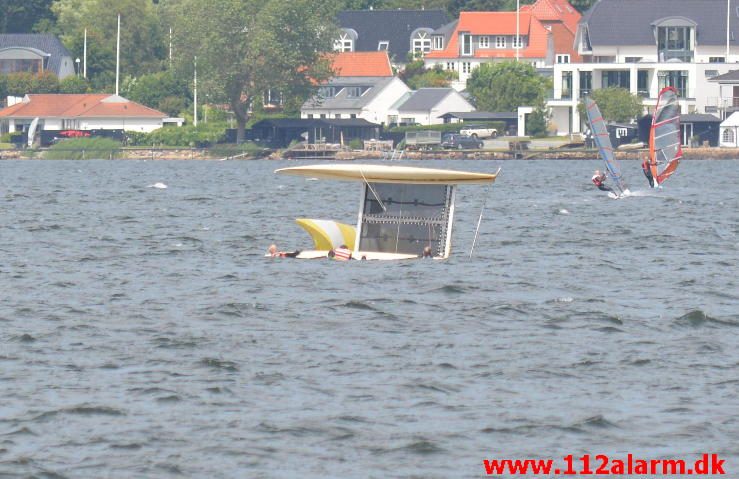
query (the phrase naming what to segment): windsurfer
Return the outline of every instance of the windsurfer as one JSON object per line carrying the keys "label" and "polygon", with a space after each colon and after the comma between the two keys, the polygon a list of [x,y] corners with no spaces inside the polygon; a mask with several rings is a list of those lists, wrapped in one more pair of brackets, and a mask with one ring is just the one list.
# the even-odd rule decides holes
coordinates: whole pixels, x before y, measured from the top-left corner
{"label": "windsurfer", "polygon": [[642,160],[643,158],[642,165],[642,169],[649,183],[650,187],[654,187],[654,181],[650,166],[649,165],[648,160],[648,156],[644,153]]}
{"label": "windsurfer", "polygon": [[268,249],[268,256],[273,258],[278,257],[291,257],[293,258],[299,255],[300,251],[288,252],[278,251],[276,244],[271,244]]}
{"label": "windsurfer", "polygon": [[591,179],[598,189],[604,191],[613,192],[613,189],[606,185],[605,186],[606,176],[605,172],[600,172],[600,170],[595,170],[593,177]]}

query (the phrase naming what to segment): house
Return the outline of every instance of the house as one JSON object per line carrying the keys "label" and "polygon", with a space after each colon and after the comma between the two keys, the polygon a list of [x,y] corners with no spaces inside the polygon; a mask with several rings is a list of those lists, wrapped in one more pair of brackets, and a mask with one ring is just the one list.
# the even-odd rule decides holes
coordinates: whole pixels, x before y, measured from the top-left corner
{"label": "house", "polygon": [[27,131],[33,120],[39,118],[37,130],[117,130],[149,132],[162,127],[166,114],[115,95],[105,94],[28,94],[20,102],[0,110],[0,134],[18,131]]}
{"label": "house", "polygon": [[734,112],[725,120],[720,125],[720,141],[719,145],[722,147],[726,147],[739,148],[739,112]]}
{"label": "house", "polygon": [[339,52],[332,55],[332,69],[335,77],[393,77],[393,71],[387,51],[374,51],[372,52]]}
{"label": "house", "polygon": [[360,52],[387,51],[393,65],[402,65],[407,62],[409,55],[422,56],[431,51],[431,32],[450,22],[444,10],[374,10],[348,10],[339,12],[337,19],[340,30],[340,35],[334,45],[335,50],[346,52]]}
{"label": "house", "polygon": [[357,118],[330,119],[310,118],[293,119],[289,118],[281,119],[266,119],[256,123],[247,132],[247,139],[257,141],[278,148],[284,148],[294,141],[312,143],[323,142],[337,144],[344,143],[354,140],[365,140],[376,139],[380,137],[380,125],[371,123],[363,119]]}
{"label": "house", "polygon": [[457,91],[452,88],[421,88],[405,95],[388,110],[388,124],[410,124],[431,125],[444,123],[443,115],[451,111],[460,112],[469,112],[474,111],[475,107]]}
{"label": "house", "polygon": [[[692,114],[680,114],[680,140],[682,146],[701,146],[706,142],[713,147],[719,146],[719,133],[721,121],[719,118],[711,114],[702,114],[692,113]],[[638,120],[639,140],[648,145],[652,119],[652,114],[648,114]]]}
{"label": "house", "polygon": [[739,111],[739,70],[732,70],[721,75],[713,76],[709,81],[713,83],[717,83],[719,86],[718,98],[716,100],[716,107],[710,112],[707,108],[707,112],[718,113],[723,118],[725,118],[735,111]]}
{"label": "house", "polygon": [[301,118],[347,119],[360,118],[376,124],[386,124],[388,120],[388,110],[401,98],[410,92],[410,88],[398,77],[335,77],[319,87],[317,94],[305,102],[301,108]]}
{"label": "house", "polygon": [[427,69],[439,65],[446,69],[458,72],[459,82],[455,83],[455,88],[463,90],[473,69],[484,63],[516,59],[527,62],[540,69],[550,69],[555,62],[568,63],[581,60],[574,48],[574,39],[580,14],[565,0],[538,0],[532,5],[526,5],[517,12],[461,12],[458,20],[432,33],[432,50],[423,58]]}
{"label": "house", "polygon": [[581,99],[595,89],[611,87],[620,87],[642,97],[646,112],[654,108],[660,90],[667,85],[678,89],[682,113],[715,113],[719,110],[721,96],[718,84],[709,80],[730,71],[730,63],[739,61],[739,15],[733,9],[729,17],[729,27],[727,32],[726,0],[599,0],[582,16],[575,38],[577,53],[583,58],[581,63],[555,63],[553,77],[553,96],[547,103],[559,134],[582,132],[585,120],[580,116],[577,106]]}
{"label": "house", "polygon": [[54,35],[44,34],[0,34],[0,74],[6,74],[22,72],[28,72],[38,74],[45,72],[51,72],[61,79],[75,74],[75,64],[71,54]]}

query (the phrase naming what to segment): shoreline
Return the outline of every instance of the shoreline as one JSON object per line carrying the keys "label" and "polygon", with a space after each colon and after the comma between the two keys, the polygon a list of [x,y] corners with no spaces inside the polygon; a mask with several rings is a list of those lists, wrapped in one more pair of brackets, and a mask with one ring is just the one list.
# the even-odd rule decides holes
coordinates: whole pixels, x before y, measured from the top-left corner
{"label": "shoreline", "polygon": [[[598,151],[594,149],[576,149],[562,150],[552,148],[524,150],[516,153],[508,150],[480,150],[460,151],[454,150],[432,151],[412,151],[404,150],[399,159],[397,151],[392,160],[397,162],[401,159],[414,160],[556,160],[592,160],[598,158]],[[207,160],[213,161],[236,160],[282,160],[287,158],[283,156],[284,150],[266,150],[258,155],[248,155],[244,153],[224,157],[224,148],[150,148],[145,149],[106,151],[97,158],[94,152],[87,152],[91,159],[124,160]],[[707,147],[689,148],[683,148],[683,160],[739,159],[739,149],[715,147]],[[391,152],[356,150],[336,151],[334,157],[312,158],[293,157],[289,159],[324,161],[350,161],[364,159],[391,160]],[[0,150],[0,160],[46,160],[36,157],[40,152],[36,150],[10,150]],[[631,150],[615,150],[615,157],[620,160],[640,160],[647,149],[635,149]]]}

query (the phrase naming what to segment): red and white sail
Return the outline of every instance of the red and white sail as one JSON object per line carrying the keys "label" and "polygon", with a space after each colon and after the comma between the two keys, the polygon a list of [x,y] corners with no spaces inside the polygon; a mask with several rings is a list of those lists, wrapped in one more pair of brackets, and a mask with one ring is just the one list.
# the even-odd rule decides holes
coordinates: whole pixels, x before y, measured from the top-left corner
{"label": "red and white sail", "polygon": [[650,134],[649,168],[654,181],[652,186],[657,187],[673,174],[678,166],[682,155],[680,136],[680,125],[679,121],[680,113],[677,90],[673,87],[665,87],[660,91],[655,112],[652,119]]}

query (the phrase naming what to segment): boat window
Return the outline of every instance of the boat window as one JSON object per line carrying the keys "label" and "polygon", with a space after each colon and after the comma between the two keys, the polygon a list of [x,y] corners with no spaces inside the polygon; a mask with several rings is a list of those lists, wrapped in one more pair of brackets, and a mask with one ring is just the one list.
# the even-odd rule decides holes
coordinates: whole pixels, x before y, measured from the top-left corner
{"label": "boat window", "polygon": [[360,235],[360,250],[394,253],[421,254],[425,246],[431,246],[435,256],[444,255],[450,210],[452,187],[447,185],[427,185],[373,183],[365,187],[365,197]]}

